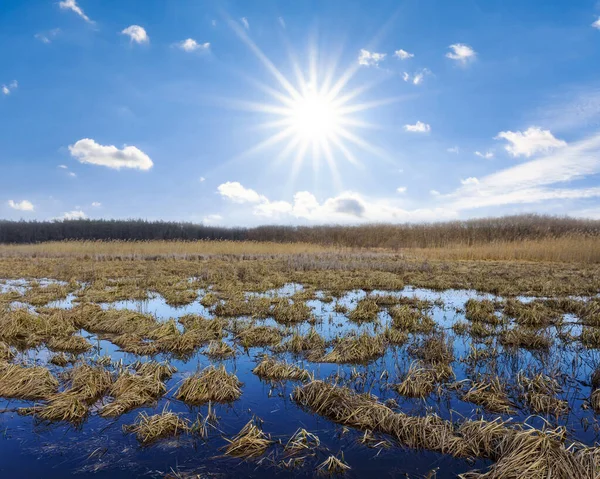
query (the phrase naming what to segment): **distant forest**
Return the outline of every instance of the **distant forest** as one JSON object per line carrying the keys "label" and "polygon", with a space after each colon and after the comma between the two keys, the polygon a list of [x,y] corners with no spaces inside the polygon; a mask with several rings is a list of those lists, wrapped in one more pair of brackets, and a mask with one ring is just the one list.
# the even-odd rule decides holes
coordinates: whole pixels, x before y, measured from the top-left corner
{"label": "distant forest", "polygon": [[533,215],[513,216],[434,223],[404,224],[399,225],[381,224],[354,226],[280,226],[274,225],[249,228],[228,228],[189,223],[136,220],[72,220],[45,222],[35,221],[0,221],[0,243],[34,243],[69,240],[122,240],[126,241],[181,240],[187,241],[212,240],[298,242],[356,247],[439,247],[454,244],[479,244],[497,241],[511,241],[530,240],[571,236],[600,236],[600,220],[590,220],[561,217]]}

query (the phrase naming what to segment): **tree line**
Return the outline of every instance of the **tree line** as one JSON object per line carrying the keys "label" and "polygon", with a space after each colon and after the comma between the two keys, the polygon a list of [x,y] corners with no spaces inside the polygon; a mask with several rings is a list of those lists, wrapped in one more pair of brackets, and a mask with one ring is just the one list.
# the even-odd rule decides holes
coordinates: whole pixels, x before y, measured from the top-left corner
{"label": "tree line", "polygon": [[538,215],[519,215],[513,216],[433,223],[377,224],[354,226],[331,225],[317,226],[292,226],[270,225],[249,228],[237,227],[223,227],[181,222],[133,220],[90,219],[55,221],[16,221],[0,220],[0,243],[20,244],[70,240],[135,241],[168,240],[182,240],[186,241],[209,240],[298,242],[355,247],[379,247],[386,248],[409,247],[440,247],[456,244],[472,245],[500,241],[514,241],[531,240],[569,236],[600,236],[600,220],[594,220]]}

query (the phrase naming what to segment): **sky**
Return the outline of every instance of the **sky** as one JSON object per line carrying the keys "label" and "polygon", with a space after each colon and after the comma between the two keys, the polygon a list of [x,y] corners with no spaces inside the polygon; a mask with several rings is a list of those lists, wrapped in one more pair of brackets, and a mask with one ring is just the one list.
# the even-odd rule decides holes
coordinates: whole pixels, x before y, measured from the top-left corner
{"label": "sky", "polygon": [[32,220],[103,218],[184,221],[225,226],[337,224],[438,221],[530,213],[600,218],[600,2],[583,0],[529,1],[514,0],[246,1],[136,0],[2,0],[0,7],[0,218]]}

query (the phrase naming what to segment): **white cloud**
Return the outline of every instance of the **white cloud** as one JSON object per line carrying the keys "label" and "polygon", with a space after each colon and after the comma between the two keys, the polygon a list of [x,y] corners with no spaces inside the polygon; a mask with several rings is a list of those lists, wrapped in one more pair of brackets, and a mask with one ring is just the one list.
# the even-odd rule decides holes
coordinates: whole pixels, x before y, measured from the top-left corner
{"label": "white cloud", "polygon": [[471,177],[461,180],[461,184],[464,185],[477,185],[479,184],[479,180],[475,177]]}
{"label": "white cloud", "polygon": [[566,183],[600,174],[600,133],[580,141],[564,147],[546,155],[494,173],[478,179],[478,184],[464,184],[452,193],[443,197],[445,205],[456,210],[512,204],[523,204],[555,199],[560,200],[596,197],[600,196],[600,188],[596,187],[578,189],[565,187]]}
{"label": "white cloud", "polygon": [[406,60],[414,57],[414,54],[408,52],[402,49],[398,49],[400,50],[395,51],[394,56],[402,60]]}
{"label": "white cloud", "polygon": [[[386,199],[372,200],[366,198],[355,192],[345,192],[337,196],[319,202],[313,194],[307,191],[296,192],[292,202],[284,201],[271,201],[265,196],[244,187],[240,184],[228,182],[219,187],[219,193],[237,203],[246,203],[252,206],[252,214],[260,218],[273,218],[295,220],[305,220],[318,223],[333,223],[382,222],[390,221],[396,222],[430,220],[444,218],[452,218],[456,216],[455,212],[443,208],[407,210],[394,204],[395,200]],[[231,193],[233,184],[235,193]]]}
{"label": "white cloud", "polygon": [[68,172],[68,176],[73,178],[77,176],[76,173],[72,172]]}
{"label": "white cloud", "polygon": [[206,52],[210,50],[210,43],[208,42],[201,44],[197,43],[195,39],[189,38],[177,43],[176,46],[182,50],[188,52],[201,51]]}
{"label": "white cloud", "polygon": [[242,17],[240,20],[243,25],[245,29],[249,30],[250,28],[249,22],[247,18],[246,17]]}
{"label": "white cloud", "polygon": [[199,182],[203,182],[205,181],[205,177],[201,176],[199,179]]}
{"label": "white cloud", "polygon": [[66,165],[62,164],[57,166],[59,167],[58,168],[64,169],[68,169],[68,167]]}
{"label": "white cloud", "polygon": [[90,23],[94,23],[83,11],[77,4],[76,0],[64,0],[59,2],[59,7],[62,9],[71,10],[74,12],[87,22]]}
{"label": "white cloud", "polygon": [[27,200],[23,200],[19,202],[15,202],[14,200],[9,200],[8,203],[9,207],[16,210],[23,211],[32,211],[34,210],[34,206],[31,202]]}
{"label": "white cloud", "polygon": [[398,187],[396,190],[398,193],[403,194],[407,192],[407,187],[403,186],[404,187]]}
{"label": "white cloud", "polygon": [[599,29],[600,29],[600,17],[598,17],[598,19],[594,22],[590,25],[594,28]]}
{"label": "white cloud", "polygon": [[98,202],[92,202],[91,205],[92,207],[97,208],[98,208],[102,206],[102,203]]}
{"label": "white cloud", "polygon": [[530,157],[535,154],[541,152],[547,152],[552,149],[568,146],[566,142],[555,138],[549,130],[543,130],[538,127],[532,126],[524,132],[518,132],[506,131],[498,133],[495,139],[504,139],[511,143],[504,147],[512,156],[516,157],[521,156]]}
{"label": "white cloud", "polygon": [[208,215],[203,217],[202,221],[204,224],[209,225],[219,224],[222,222],[223,218],[221,215],[217,214],[210,214]]}
{"label": "white cloud", "polygon": [[6,85],[2,85],[2,92],[4,95],[8,95],[19,86],[17,80],[13,80],[10,84]]}
{"label": "white cloud", "polygon": [[494,157],[494,153],[490,151],[483,153],[479,151],[475,151],[474,154],[479,157],[482,158],[486,159],[490,159]]}
{"label": "white cloud", "polygon": [[114,169],[128,168],[144,170],[149,170],[153,165],[152,160],[143,152],[139,149],[133,146],[125,146],[121,149],[111,145],[104,146],[97,143],[92,139],[86,138],[78,141],[74,144],[69,146],[69,150],[72,156],[82,163],[104,166]]}
{"label": "white cloud", "polygon": [[404,72],[402,77],[405,82],[410,82],[416,85],[421,85],[426,75],[431,75],[431,71],[426,68],[423,68],[412,75],[407,72]]}
{"label": "white cloud", "polygon": [[130,41],[140,44],[149,43],[149,38],[145,29],[138,25],[131,25],[121,31],[121,34],[126,35],[130,37]]}
{"label": "white cloud", "polygon": [[86,219],[87,215],[81,210],[80,209],[76,209],[76,210],[69,211],[64,213],[60,216],[53,219],[56,220],[61,221],[66,220],[75,220]]}
{"label": "white cloud", "polygon": [[415,125],[408,124],[404,125],[404,127],[405,131],[410,132],[426,133],[431,131],[431,128],[429,124],[424,123],[420,121],[417,121]]}
{"label": "white cloud", "polygon": [[378,66],[379,63],[385,59],[386,55],[385,53],[381,53],[371,52],[362,48],[359,53],[358,60],[358,64],[366,66]]}
{"label": "white cloud", "polygon": [[447,152],[455,154],[457,154],[461,151],[460,150],[458,146],[454,146],[447,149]]}
{"label": "white cloud", "polygon": [[286,28],[286,24],[284,18],[280,16],[278,17],[278,21],[281,27],[285,29]]}
{"label": "white cloud", "polygon": [[244,187],[238,182],[227,182],[218,186],[217,190],[220,195],[236,203],[260,203],[265,202],[266,198],[255,191]]}
{"label": "white cloud", "polygon": [[450,59],[454,60],[464,65],[469,62],[475,60],[476,56],[476,52],[468,45],[459,43],[453,44],[448,47],[453,51],[446,53],[446,57]]}
{"label": "white cloud", "polygon": [[40,32],[34,35],[34,39],[35,38],[39,40],[43,43],[47,44],[51,43],[52,39],[61,32],[60,28],[56,28],[45,32]]}

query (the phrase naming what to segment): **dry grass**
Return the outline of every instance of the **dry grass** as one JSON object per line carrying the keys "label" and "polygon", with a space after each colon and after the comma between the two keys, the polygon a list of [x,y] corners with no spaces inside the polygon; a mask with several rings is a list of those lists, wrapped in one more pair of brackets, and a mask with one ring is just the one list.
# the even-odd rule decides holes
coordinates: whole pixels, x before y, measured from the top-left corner
{"label": "dry grass", "polygon": [[122,372],[110,388],[108,394],[113,398],[112,402],[105,405],[100,411],[100,415],[104,417],[116,417],[135,408],[154,403],[161,396],[166,393],[166,387],[163,381],[173,373],[173,368],[166,364],[162,363],[149,362],[137,365],[137,371],[134,373],[127,371]]}
{"label": "dry grass", "polygon": [[282,334],[280,330],[269,326],[250,326],[242,331],[236,336],[236,340],[245,348],[255,347],[274,346],[279,344],[282,338]]}
{"label": "dry grass", "polygon": [[261,361],[252,371],[255,374],[262,379],[277,381],[291,380],[296,381],[306,381],[311,378],[310,373],[306,370],[297,366],[285,362],[279,361],[271,357],[266,356]]}
{"label": "dry grass", "polygon": [[371,322],[376,320],[379,312],[379,306],[377,302],[374,298],[369,297],[365,297],[357,302],[356,307],[348,313],[348,318],[352,321],[359,323],[366,322]]}
{"label": "dry grass", "polygon": [[522,391],[522,398],[532,411],[538,414],[549,414],[558,417],[569,412],[569,406],[568,401],[559,399],[555,396],[560,392],[561,388],[556,380],[546,375],[539,373],[532,377],[528,377],[520,372],[517,378],[517,383]]}
{"label": "dry grass", "polygon": [[266,450],[273,442],[270,437],[264,434],[260,426],[260,421],[256,419],[251,419],[242,429],[238,434],[231,439],[225,438],[228,444],[225,448],[225,454],[235,457],[247,459],[252,459],[262,456]]}
{"label": "dry grass", "polygon": [[5,363],[0,363],[0,397],[33,400],[47,399],[57,392],[59,384],[57,379],[52,375],[48,369],[41,367],[25,367],[17,365]]}
{"label": "dry grass", "polygon": [[501,321],[499,317],[495,315],[496,306],[494,302],[490,300],[483,300],[469,299],[465,305],[465,318],[471,321],[488,323],[495,325],[499,324]]}
{"label": "dry grass", "polygon": [[337,339],[333,349],[322,357],[320,362],[324,362],[345,364],[362,364],[370,362],[385,355],[385,340],[380,336],[371,336],[367,332],[357,335],[350,335]]}
{"label": "dry grass", "polygon": [[144,446],[150,445],[160,439],[168,437],[175,437],[179,435],[190,431],[190,426],[189,421],[170,411],[165,408],[161,413],[151,416],[144,412],[140,413],[137,417],[134,424],[128,425],[123,425],[123,432],[136,434],[137,440]]}
{"label": "dry grass", "polygon": [[293,434],[284,447],[284,450],[287,455],[292,455],[306,452],[319,447],[320,443],[319,437],[303,428],[300,428]]}
{"label": "dry grass", "polygon": [[418,333],[429,334],[435,329],[435,323],[431,317],[425,314],[422,310],[409,305],[402,305],[390,308],[389,313],[392,319],[392,323],[393,327],[408,333]]}
{"label": "dry grass", "polygon": [[291,302],[286,298],[279,298],[274,304],[271,314],[277,323],[288,324],[292,324],[299,323],[310,320],[312,316],[312,309],[304,303],[299,301]]}
{"label": "dry grass", "polygon": [[548,350],[552,345],[552,337],[546,332],[528,328],[518,327],[517,328],[504,331],[500,337],[500,343],[507,348],[524,348],[530,350]]}
{"label": "dry grass", "polygon": [[223,341],[218,341],[214,340],[209,342],[208,347],[202,353],[209,357],[213,359],[222,359],[231,357],[236,355],[236,350],[230,345]]}
{"label": "dry grass", "polygon": [[190,404],[202,404],[210,401],[214,402],[223,403],[233,402],[241,396],[241,388],[242,384],[238,379],[236,375],[228,373],[223,365],[218,368],[210,366],[200,372],[185,379],[176,393],[176,398]]}
{"label": "dry grass", "polygon": [[345,462],[343,454],[342,455],[341,460],[335,456],[331,455],[317,467],[317,473],[321,475],[338,475],[343,474],[352,468]]}
{"label": "dry grass", "polygon": [[450,366],[440,363],[433,365],[426,365],[417,361],[411,364],[407,373],[402,382],[394,386],[394,388],[398,394],[409,397],[415,397],[424,398],[433,392],[436,384],[443,380],[447,379],[453,374]]}
{"label": "dry grass", "polygon": [[473,403],[481,406],[490,411],[506,414],[513,413],[513,405],[498,377],[492,378],[486,378],[481,381],[473,381],[470,386],[470,389],[465,392],[461,398],[464,401]]}

